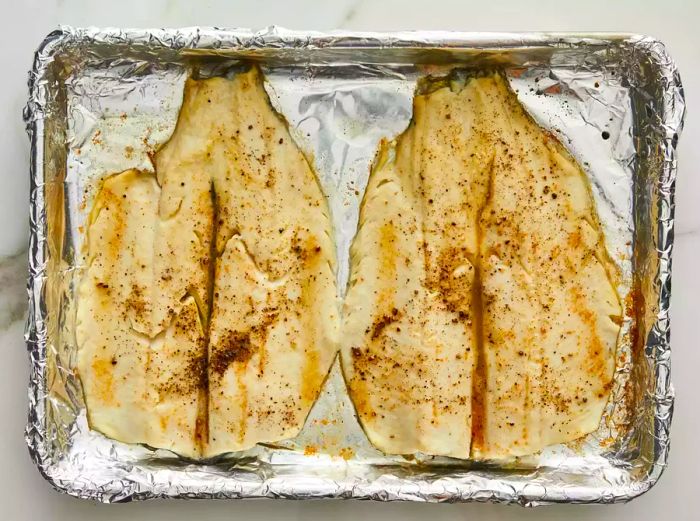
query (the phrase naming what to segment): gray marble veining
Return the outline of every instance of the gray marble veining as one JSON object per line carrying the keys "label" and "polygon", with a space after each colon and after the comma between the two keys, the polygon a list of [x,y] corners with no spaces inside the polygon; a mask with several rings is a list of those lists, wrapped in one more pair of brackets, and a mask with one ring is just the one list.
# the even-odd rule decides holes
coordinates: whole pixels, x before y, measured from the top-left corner
{"label": "gray marble veining", "polygon": [[0,330],[4,330],[14,323],[18,321],[24,320],[27,308],[27,294],[26,290],[27,276],[27,257],[28,253],[26,249],[21,252],[13,256],[0,259]]}

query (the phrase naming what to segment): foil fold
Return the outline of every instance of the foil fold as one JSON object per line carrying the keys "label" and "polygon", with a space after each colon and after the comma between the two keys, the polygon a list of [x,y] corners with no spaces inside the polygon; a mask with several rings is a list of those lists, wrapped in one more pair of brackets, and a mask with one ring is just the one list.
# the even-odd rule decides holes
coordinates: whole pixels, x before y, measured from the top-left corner
{"label": "foil fold", "polygon": [[[564,502],[607,503],[629,500],[648,490],[660,477],[668,458],[673,389],[670,380],[670,287],[677,141],[683,125],[684,95],[677,69],[660,42],[643,36],[600,34],[407,32],[395,33],[299,32],[273,27],[262,30],[199,28],[144,30],[64,27],[48,35],[37,51],[29,80],[30,97],[24,115],[31,144],[29,304],[26,338],[30,360],[29,411],[25,440],[41,474],[57,489],[79,497],[111,502],[162,497],[207,497],[354,498],[387,501],[490,501],[533,505]],[[554,447],[534,456],[496,463],[480,463],[422,456],[413,459],[385,456],[370,446],[356,421],[337,363],[301,434],[295,439],[204,462],[186,461],[167,451],[121,444],[88,429],[79,380],[74,373],[74,289],[82,271],[85,217],[100,176],[130,167],[149,169],[148,153],[167,140],[177,116],[184,78],[195,69],[202,76],[229,73],[249,60],[261,64],[272,104],[286,117],[295,140],[314,163],[331,208],[337,239],[339,288],[348,280],[347,252],[378,140],[397,136],[410,121],[413,90],[418,76],[443,74],[452,69],[502,68],[526,109],[569,148],[589,176],[610,252],[623,277],[619,289],[627,312],[617,356],[613,395],[598,431],[580,442]]]}

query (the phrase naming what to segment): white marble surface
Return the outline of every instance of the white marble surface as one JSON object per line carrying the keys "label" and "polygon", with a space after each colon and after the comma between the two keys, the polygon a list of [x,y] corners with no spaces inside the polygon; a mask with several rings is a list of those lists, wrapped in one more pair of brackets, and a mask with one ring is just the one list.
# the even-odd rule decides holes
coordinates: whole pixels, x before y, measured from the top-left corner
{"label": "white marble surface", "polygon": [[[0,473],[0,519],[19,520],[147,519],[151,520],[230,519],[424,519],[446,520],[470,518],[485,519],[649,520],[668,519],[675,521],[700,519],[700,499],[696,492],[700,465],[700,425],[697,402],[700,357],[695,328],[699,320],[700,277],[696,271],[700,254],[700,179],[695,170],[700,161],[700,121],[692,112],[700,90],[700,3],[695,0],[590,0],[569,3],[564,0],[445,1],[380,0],[226,1],[121,0],[113,2],[54,0],[1,0],[0,37],[0,105],[3,119],[0,123],[0,155],[4,166],[0,174],[0,347],[7,356],[0,371],[0,460],[5,468]],[[26,99],[26,77],[33,51],[45,34],[61,23],[76,25],[151,26],[214,25],[260,28],[272,23],[298,29],[446,29],[480,31],[534,30],[625,31],[651,34],[663,40],[679,65],[691,111],[681,140],[673,282],[673,379],[677,394],[670,465],[659,484],[649,493],[627,505],[603,506],[557,506],[531,510],[491,505],[431,505],[328,501],[316,502],[249,501],[225,502],[154,502],[124,505],[102,506],[69,498],[52,491],[31,464],[23,439],[26,410],[27,358],[22,335],[25,306],[26,247],[28,234],[28,145],[20,115]]]}

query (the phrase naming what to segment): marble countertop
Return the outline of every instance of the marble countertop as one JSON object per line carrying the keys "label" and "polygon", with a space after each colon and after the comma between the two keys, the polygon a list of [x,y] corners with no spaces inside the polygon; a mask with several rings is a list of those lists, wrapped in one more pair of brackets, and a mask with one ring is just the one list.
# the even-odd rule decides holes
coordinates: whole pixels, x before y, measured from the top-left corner
{"label": "marble countertop", "polygon": [[[509,0],[482,2],[467,0],[433,0],[427,4],[413,0],[324,0],[278,1],[253,0],[225,1],[123,0],[108,3],[91,0],[2,0],[3,12],[0,100],[4,117],[0,125],[0,148],[4,166],[0,178],[0,345],[6,357],[0,375],[0,459],[6,469],[0,473],[0,518],[9,520],[160,519],[338,519],[462,519],[472,517],[482,519],[652,520],[663,519],[678,521],[700,519],[700,500],[695,496],[700,457],[700,416],[694,394],[700,355],[692,328],[700,317],[700,276],[693,272],[700,257],[700,179],[694,170],[700,162],[700,119],[693,117],[693,104],[700,91],[700,38],[697,27],[700,16],[700,3],[693,0],[590,0],[568,4],[559,0]],[[23,438],[26,415],[26,387],[28,362],[23,339],[25,307],[26,250],[28,239],[28,144],[20,114],[27,98],[26,82],[33,51],[46,34],[59,24],[138,27],[206,25],[260,28],[272,24],[299,29],[325,29],[342,28],[362,30],[443,29],[478,31],[621,31],[650,34],[664,41],[679,66],[690,111],[680,142],[673,277],[672,322],[673,379],[677,395],[673,426],[670,465],[654,490],[629,504],[608,506],[558,506],[536,509],[490,505],[451,505],[391,504],[339,501],[295,502],[272,501],[200,502],[164,501],[107,506],[72,499],[52,491],[30,461]]]}

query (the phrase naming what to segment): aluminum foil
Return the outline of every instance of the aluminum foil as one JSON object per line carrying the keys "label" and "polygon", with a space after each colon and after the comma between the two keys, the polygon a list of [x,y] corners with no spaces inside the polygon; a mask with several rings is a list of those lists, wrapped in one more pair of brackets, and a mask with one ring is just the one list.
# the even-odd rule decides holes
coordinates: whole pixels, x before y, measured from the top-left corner
{"label": "aluminum foil", "polygon": [[[30,99],[24,114],[31,143],[31,231],[28,287],[30,307],[26,336],[31,365],[26,443],[40,471],[55,488],[73,495],[108,502],[161,497],[214,497],[357,498],[383,500],[512,502],[529,505],[557,502],[624,502],[650,489],[666,467],[673,396],[670,380],[669,305],[677,142],[684,115],[683,91],[676,68],[659,41],[634,35],[496,34],[433,32],[391,33],[300,33],[273,27],[260,31],[191,28],[174,30],[61,29],[50,34],[38,49],[30,76]],[[312,158],[331,207],[339,253],[338,283],[344,289],[348,274],[348,248],[356,228],[359,206],[379,139],[396,136],[409,124],[415,79],[426,74],[439,75],[454,69],[502,68],[522,102],[541,125],[558,135],[588,173],[610,252],[622,275],[618,290],[625,301],[626,317],[618,349],[614,388],[598,432],[574,443],[552,447],[533,456],[494,463],[419,456],[411,459],[386,456],[372,448],[357,423],[337,363],[298,438],[204,462],[188,461],[166,451],[116,442],[88,429],[80,384],[75,375],[74,291],[83,269],[84,222],[101,176],[131,167],[151,169],[148,155],[172,133],[182,96],[182,82],[195,67],[200,75],[227,73],[252,60],[262,65],[271,102],[286,117],[297,144]]]}

